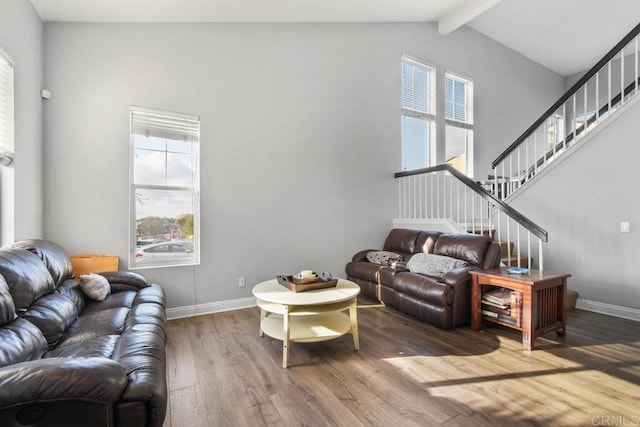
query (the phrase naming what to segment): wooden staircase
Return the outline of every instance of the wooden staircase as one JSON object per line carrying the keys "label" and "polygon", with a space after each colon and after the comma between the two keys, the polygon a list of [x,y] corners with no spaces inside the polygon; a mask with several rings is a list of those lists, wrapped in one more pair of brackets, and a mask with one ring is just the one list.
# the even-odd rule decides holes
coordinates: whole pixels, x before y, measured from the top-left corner
{"label": "wooden staircase", "polygon": [[501,252],[501,259],[502,265],[509,267],[516,267],[529,268],[528,257],[521,256],[517,254],[517,251],[513,242],[500,242]]}

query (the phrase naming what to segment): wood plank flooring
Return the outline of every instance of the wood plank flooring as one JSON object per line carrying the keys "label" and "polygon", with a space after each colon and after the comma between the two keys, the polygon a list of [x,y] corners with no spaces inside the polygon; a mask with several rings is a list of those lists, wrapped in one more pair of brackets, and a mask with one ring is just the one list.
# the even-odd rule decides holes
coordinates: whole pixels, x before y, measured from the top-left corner
{"label": "wood plank flooring", "polygon": [[558,337],[552,332],[536,340],[536,350],[524,351],[518,332],[492,325],[477,333],[466,327],[444,332],[391,309],[362,298],[359,304],[360,351],[354,351],[350,334],[329,342],[290,345],[289,368],[282,369],[282,343],[271,338],[258,336],[259,308],[254,308],[168,321],[167,369],[170,399],[165,426],[432,426],[556,425],[561,426],[640,425],[640,323],[578,310],[570,312],[566,337]]}

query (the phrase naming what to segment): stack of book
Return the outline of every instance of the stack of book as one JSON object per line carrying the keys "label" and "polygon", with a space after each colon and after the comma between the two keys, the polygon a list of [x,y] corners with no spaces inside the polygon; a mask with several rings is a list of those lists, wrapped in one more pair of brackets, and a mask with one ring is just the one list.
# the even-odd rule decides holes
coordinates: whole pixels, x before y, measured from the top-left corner
{"label": "stack of book", "polygon": [[482,296],[481,303],[482,315],[492,319],[511,324],[521,328],[522,297],[522,293],[501,288],[485,292]]}

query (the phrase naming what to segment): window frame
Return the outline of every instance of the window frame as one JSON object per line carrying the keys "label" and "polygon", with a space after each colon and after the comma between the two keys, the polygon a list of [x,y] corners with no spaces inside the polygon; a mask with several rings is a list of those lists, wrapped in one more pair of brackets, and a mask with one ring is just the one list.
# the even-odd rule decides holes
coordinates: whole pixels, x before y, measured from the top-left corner
{"label": "window frame", "polygon": [[[405,163],[405,152],[407,148],[405,138],[405,129],[404,125],[405,117],[422,121],[426,124],[427,134],[427,141],[425,141],[425,146],[426,164],[416,169],[435,165],[436,159],[436,121],[437,117],[436,100],[437,95],[436,86],[436,67],[424,61],[408,55],[404,54],[401,57],[401,97],[400,101],[401,111],[401,170],[416,170],[414,169],[409,169]],[[421,111],[415,108],[405,105],[404,100],[405,87],[404,74],[404,68],[405,64],[427,71],[426,99],[425,101],[426,111]]]}
{"label": "window frame", "polygon": [[[200,265],[200,120],[199,116],[131,105],[129,110],[130,126],[130,204],[129,250],[128,265],[131,270],[196,265]],[[136,261],[136,252],[141,249],[137,245],[138,240],[137,231],[137,214],[138,190],[149,191],[166,191],[191,197],[193,212],[193,256],[177,260],[170,256],[161,261],[153,261],[142,263]],[[170,152],[168,141],[189,141],[191,145],[191,150],[193,173],[191,185],[148,184],[136,183],[136,147],[136,136],[143,136],[164,139],[166,144],[164,151],[159,152],[165,154],[165,178],[168,178],[167,159]],[[159,124],[157,128],[150,125],[146,130],[139,119],[145,115],[152,117],[149,122]],[[177,130],[175,123],[184,123],[184,131]],[[163,123],[165,118],[173,122],[165,127]],[[175,240],[166,240],[165,243],[170,243]]]}

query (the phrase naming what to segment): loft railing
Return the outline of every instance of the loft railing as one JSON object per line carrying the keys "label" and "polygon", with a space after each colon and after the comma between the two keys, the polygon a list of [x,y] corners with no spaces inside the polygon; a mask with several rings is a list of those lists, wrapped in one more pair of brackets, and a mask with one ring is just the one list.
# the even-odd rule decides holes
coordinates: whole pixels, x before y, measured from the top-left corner
{"label": "loft railing", "polygon": [[513,266],[543,269],[543,261],[542,244],[548,240],[548,233],[543,229],[475,182],[448,164],[411,171],[395,173],[395,177],[398,181],[398,220],[445,220],[459,231],[489,235],[503,247],[503,261],[506,265]]}
{"label": "loft railing", "polygon": [[555,160],[606,120],[612,117],[621,107],[638,94],[640,81],[639,64],[639,45],[640,23],[612,49],[500,155],[492,163],[493,174],[486,186],[493,193],[503,200],[531,179],[539,172]]}

